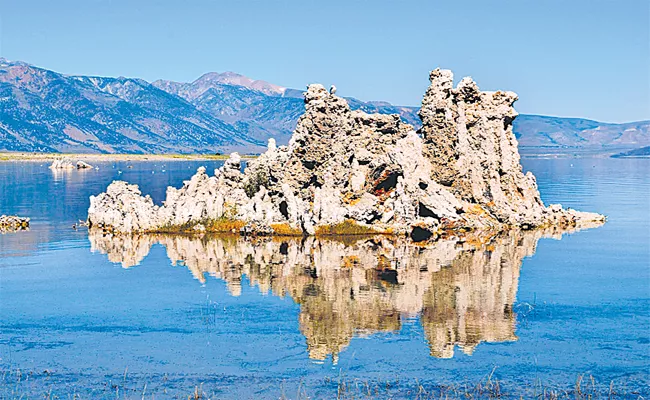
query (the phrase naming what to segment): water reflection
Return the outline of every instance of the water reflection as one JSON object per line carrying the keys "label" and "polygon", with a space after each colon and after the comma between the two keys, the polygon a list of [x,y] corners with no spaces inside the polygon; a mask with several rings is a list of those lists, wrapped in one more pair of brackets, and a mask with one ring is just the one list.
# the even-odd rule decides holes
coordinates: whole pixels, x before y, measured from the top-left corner
{"label": "water reflection", "polygon": [[256,238],[214,236],[192,237],[175,235],[105,236],[96,230],[89,233],[92,250],[108,255],[109,260],[128,268],[141,263],[155,243],[163,245],[172,264],[186,266],[197,280],[205,283],[207,275],[224,280],[232,296],[240,296],[243,275],[262,292],[282,297],[289,296],[300,306],[299,326],[306,339],[310,358],[323,361],[331,354],[334,363],[353,337],[400,330],[404,321],[419,317],[432,357],[451,358],[457,345],[465,354],[471,354],[479,343],[516,341],[513,305],[516,297],[520,268],[524,257],[534,254],[538,240],[543,237],[561,238],[562,231],[542,231],[511,231],[493,236],[476,236],[468,238],[451,238],[424,245],[387,237],[372,237],[337,240],[314,238]]}

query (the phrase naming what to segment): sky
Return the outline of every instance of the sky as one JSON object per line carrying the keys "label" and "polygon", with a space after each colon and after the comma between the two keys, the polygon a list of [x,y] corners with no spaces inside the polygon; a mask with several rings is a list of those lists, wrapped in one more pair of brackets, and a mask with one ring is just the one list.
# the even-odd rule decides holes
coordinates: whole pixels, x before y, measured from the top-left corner
{"label": "sky", "polygon": [[471,75],[483,90],[510,90],[518,93],[517,110],[522,113],[588,118],[610,123],[650,119],[650,0],[573,0],[569,1],[523,0],[426,1],[344,0],[239,0],[235,1],[199,0],[0,0],[0,56],[69,74],[139,77],[149,81],[160,79],[190,82],[206,72],[233,71],[283,86],[300,89],[310,83],[337,84],[338,94],[366,100],[383,100],[400,105],[419,105],[428,84],[428,71],[438,67],[454,70],[456,81]]}

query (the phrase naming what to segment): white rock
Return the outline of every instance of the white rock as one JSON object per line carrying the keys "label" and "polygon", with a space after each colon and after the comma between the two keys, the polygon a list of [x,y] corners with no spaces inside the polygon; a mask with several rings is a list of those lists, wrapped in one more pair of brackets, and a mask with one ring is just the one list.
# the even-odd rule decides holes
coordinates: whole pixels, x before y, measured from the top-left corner
{"label": "white rock", "polygon": [[123,182],[113,182],[105,193],[91,199],[88,219],[91,224],[118,232],[173,230],[189,226],[209,226],[206,222],[222,219],[237,220],[244,224],[244,233],[269,234],[274,224],[284,224],[307,235],[315,234],[318,228],[351,221],[378,231],[390,230],[396,233],[408,233],[416,228],[432,231],[461,228],[498,230],[517,226],[527,228],[550,225],[568,227],[605,219],[601,215],[565,210],[560,206],[545,207],[541,200],[534,177],[531,173],[523,174],[512,123],[517,114],[512,106],[518,96],[510,92],[481,92],[471,78],[464,78],[454,89],[452,72],[438,69],[430,73],[431,84],[425,94],[420,112],[423,126],[417,133],[396,115],[367,114],[361,111],[351,111],[345,99],[329,93],[322,85],[310,85],[305,94],[305,113],[299,120],[288,146],[277,147],[274,139],[269,139],[268,150],[258,158],[249,162],[245,171],[241,173],[241,157],[235,152],[210,178],[203,167],[179,189],[169,188],[163,207],[155,207],[149,198],[142,197],[137,187]]}

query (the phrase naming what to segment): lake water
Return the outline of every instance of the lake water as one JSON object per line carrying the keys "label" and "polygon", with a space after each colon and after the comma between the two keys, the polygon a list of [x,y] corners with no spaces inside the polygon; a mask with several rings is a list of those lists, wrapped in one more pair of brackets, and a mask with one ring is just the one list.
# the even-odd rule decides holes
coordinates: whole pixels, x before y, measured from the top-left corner
{"label": "lake water", "polygon": [[115,178],[137,183],[159,203],[168,185],[180,186],[202,164],[213,170],[220,162],[99,162],[99,170],[56,172],[37,162],[0,162],[0,213],[32,217],[30,230],[0,235],[0,398],[74,398],[213,398],[424,398],[497,395],[511,397],[559,394],[575,398],[576,392],[628,398],[650,395],[650,160],[616,159],[524,159],[524,168],[535,172],[544,202],[607,214],[608,222],[602,227],[562,235],[550,232],[510,232],[483,244],[443,241],[424,248],[382,239],[338,240],[249,240],[237,237],[138,236],[113,239],[71,228],[76,221],[85,219],[90,195],[100,193]]}

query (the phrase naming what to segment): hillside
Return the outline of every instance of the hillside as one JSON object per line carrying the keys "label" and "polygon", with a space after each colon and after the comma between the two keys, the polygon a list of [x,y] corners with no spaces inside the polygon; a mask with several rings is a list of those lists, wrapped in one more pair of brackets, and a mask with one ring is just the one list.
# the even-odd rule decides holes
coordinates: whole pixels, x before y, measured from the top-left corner
{"label": "hillside", "polygon": [[[233,72],[205,74],[191,83],[160,80],[150,83],[140,79],[65,75],[22,62],[13,62],[0,58],[0,151],[119,153],[209,153],[233,151],[258,152],[271,136],[281,144],[287,143],[299,117],[304,111],[302,91],[252,79]],[[514,121],[514,130],[523,152],[567,152],[582,150],[599,153],[616,153],[650,144],[650,121],[621,124],[610,124],[582,119],[521,115]],[[417,127],[420,123],[416,107],[396,106],[386,102],[366,102],[347,97],[351,109],[360,109],[368,113],[399,114],[403,120]]]}
{"label": "hillside", "polygon": [[563,118],[533,115],[521,115],[514,121],[514,129],[522,151],[550,151],[564,149],[576,149],[582,151],[597,151],[608,152],[623,149],[630,149],[650,144],[650,121],[643,121],[619,124],[604,123],[585,119],[573,118]]}
{"label": "hillside", "polygon": [[639,148],[632,150],[612,155],[613,158],[646,158],[650,157],[650,146],[647,146]]}
{"label": "hillside", "polygon": [[247,147],[261,143],[251,139],[223,121],[199,110],[179,97],[171,95],[142,80],[126,78],[108,78],[77,76],[67,76],[23,63],[12,63],[0,59],[0,149],[12,151],[97,152],[198,152],[210,150],[212,146],[231,147]]}

